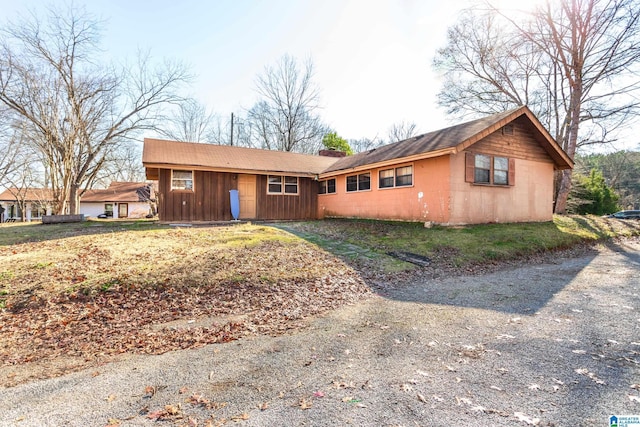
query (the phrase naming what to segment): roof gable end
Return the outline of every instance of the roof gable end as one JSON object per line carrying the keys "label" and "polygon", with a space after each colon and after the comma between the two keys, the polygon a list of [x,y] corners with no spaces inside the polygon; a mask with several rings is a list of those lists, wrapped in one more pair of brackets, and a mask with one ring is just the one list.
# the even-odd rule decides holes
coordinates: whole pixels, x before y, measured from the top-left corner
{"label": "roof gable end", "polygon": [[324,171],[323,176],[327,176],[333,173],[348,170],[355,170],[404,161],[409,161],[429,157],[433,157],[460,152],[511,122],[524,115],[531,124],[537,141],[553,159],[557,169],[565,169],[573,167],[573,162],[559,146],[527,107],[523,106],[516,109],[500,113],[396,142],[365,152],[343,158],[329,167]]}

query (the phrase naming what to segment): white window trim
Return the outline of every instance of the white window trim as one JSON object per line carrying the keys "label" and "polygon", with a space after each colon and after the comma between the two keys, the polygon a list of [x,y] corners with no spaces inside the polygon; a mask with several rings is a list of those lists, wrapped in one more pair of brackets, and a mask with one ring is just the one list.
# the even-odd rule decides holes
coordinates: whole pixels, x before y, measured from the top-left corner
{"label": "white window trim", "polygon": [[[171,191],[175,191],[194,192],[195,190],[195,181],[194,176],[195,174],[193,170],[185,169],[171,169]],[[174,187],[174,183],[173,185],[174,179],[174,173],[175,171],[186,172],[190,172],[191,174],[191,189],[185,188],[180,188]]]}

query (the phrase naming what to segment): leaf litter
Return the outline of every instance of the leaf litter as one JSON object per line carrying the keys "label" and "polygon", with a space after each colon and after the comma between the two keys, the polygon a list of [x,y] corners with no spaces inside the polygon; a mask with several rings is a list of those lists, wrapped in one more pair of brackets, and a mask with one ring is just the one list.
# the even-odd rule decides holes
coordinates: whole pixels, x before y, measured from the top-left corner
{"label": "leaf litter", "polygon": [[[245,335],[262,334],[276,335],[303,326],[306,318],[370,296],[371,292],[357,272],[332,255],[283,231],[268,227],[244,225],[237,227],[221,227],[155,230],[144,234],[127,231],[13,245],[13,254],[0,258],[0,270],[13,271],[12,283],[3,285],[3,307],[0,311],[0,376],[8,387],[32,379],[51,377],[109,361],[123,354],[157,354],[235,340]],[[41,259],[51,260],[42,265]]]}

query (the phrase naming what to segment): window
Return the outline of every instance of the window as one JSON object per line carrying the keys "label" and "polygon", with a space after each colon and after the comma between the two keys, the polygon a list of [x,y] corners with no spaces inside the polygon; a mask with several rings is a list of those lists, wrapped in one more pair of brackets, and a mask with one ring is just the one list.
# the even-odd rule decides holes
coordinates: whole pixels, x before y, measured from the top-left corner
{"label": "window", "polygon": [[319,182],[320,187],[319,190],[319,194],[329,194],[336,193],[336,180],[337,179],[333,178],[332,179],[324,180]]}
{"label": "window", "polygon": [[113,204],[109,203],[107,203],[106,205],[105,203],[105,208],[104,212],[107,217],[113,217]]}
{"label": "window", "polygon": [[297,194],[298,192],[298,178],[296,177],[286,176],[284,177],[285,181],[285,193],[288,194]]}
{"label": "window", "polygon": [[474,183],[483,183],[490,184],[491,157],[484,155],[475,155],[475,174]]}
{"label": "window", "polygon": [[268,193],[277,194],[281,194],[282,192],[282,177],[280,176],[268,176]]}
{"label": "window", "polygon": [[496,185],[508,185],[508,177],[509,163],[507,158],[501,157],[493,157],[493,183]]}
{"label": "window", "polygon": [[172,170],[172,179],[171,190],[184,190],[193,191],[193,171],[187,170]]}
{"label": "window", "polygon": [[394,186],[394,171],[393,169],[390,169],[386,170],[381,170],[379,173],[379,188],[389,188]]}
{"label": "window", "polygon": [[370,190],[371,186],[370,181],[370,173],[368,172],[362,174],[347,176],[346,181],[346,191],[349,192]]}
{"label": "window", "polygon": [[396,174],[395,183],[395,187],[406,186],[412,186],[412,166],[404,166],[395,169],[395,176]]}
{"label": "window", "polygon": [[500,186],[511,186],[515,185],[515,160],[511,158],[481,154],[466,153],[466,172],[465,181],[470,183]]}
{"label": "window", "polygon": [[36,205],[32,205],[32,218],[40,218],[45,215],[46,215],[46,206],[39,204],[34,204]]}
{"label": "window", "polygon": [[268,178],[267,194],[281,194],[298,195],[298,177],[292,176],[279,176],[269,175]]}
{"label": "window", "polygon": [[379,173],[379,188],[388,188],[406,186],[412,186],[412,165],[392,169],[382,170]]}

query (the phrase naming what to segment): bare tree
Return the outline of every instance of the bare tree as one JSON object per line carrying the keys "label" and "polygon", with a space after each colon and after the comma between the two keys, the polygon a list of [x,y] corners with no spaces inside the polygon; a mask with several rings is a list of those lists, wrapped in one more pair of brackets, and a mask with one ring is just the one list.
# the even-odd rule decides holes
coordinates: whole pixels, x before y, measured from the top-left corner
{"label": "bare tree", "polygon": [[21,141],[12,125],[14,121],[9,111],[5,108],[0,108],[0,185],[6,184],[8,178],[16,171],[20,169],[22,165],[20,163],[22,158],[21,153],[24,149],[23,141]]}
{"label": "bare tree", "polygon": [[212,127],[214,126],[215,114],[208,110],[206,106],[194,99],[190,98],[177,105],[175,114],[169,116],[166,123],[159,127],[158,131],[164,136],[176,141],[193,142],[213,142],[208,139],[212,133]]}
{"label": "bare tree", "polygon": [[376,135],[376,137],[372,139],[368,138],[352,139],[348,141],[348,142],[352,149],[354,153],[359,153],[371,150],[379,147],[385,144],[385,140],[379,139]]}
{"label": "bare tree", "polygon": [[388,131],[388,138],[389,142],[395,142],[404,140],[412,137],[416,135],[416,129],[417,125],[413,122],[402,121],[392,125]]}
{"label": "bare tree", "polygon": [[38,154],[28,145],[29,135],[26,133],[24,124],[18,121],[10,114],[12,124],[4,129],[0,129],[0,139],[4,143],[2,148],[8,151],[3,152],[0,159],[2,163],[2,178],[1,182],[13,196],[21,216],[21,220],[25,222],[26,218],[28,197],[42,196],[42,192],[35,192],[31,190],[35,187],[41,185],[43,174],[41,168],[38,167],[39,161]]}
{"label": "bare tree", "polygon": [[317,112],[319,108],[319,92],[312,80],[313,76],[313,65],[311,61],[305,62],[301,71],[295,58],[285,55],[273,66],[267,66],[262,74],[257,77],[256,84],[256,90],[261,98],[247,113],[247,118],[251,131],[251,137],[252,145],[260,148],[289,151],[312,153],[317,152],[322,145],[322,137],[328,129],[322,122]]}
{"label": "bare tree", "polygon": [[[640,10],[637,0],[564,0],[553,3],[549,2],[522,18],[501,14],[499,10],[490,8],[489,14],[481,14],[477,11],[467,12],[449,32],[447,46],[438,52],[434,65],[445,73],[445,82],[439,96],[439,102],[453,113],[488,112],[503,111],[513,106],[527,104],[534,111],[572,159],[580,145],[607,143],[614,137],[616,129],[629,125],[639,106],[640,82],[637,78],[640,62]],[[565,170],[559,175],[555,208],[556,213],[565,213],[567,197],[571,188],[571,170]]]}
{"label": "bare tree", "polygon": [[135,65],[120,68],[113,65],[101,65],[94,56],[99,52],[100,22],[81,10],[72,7],[62,13],[52,8],[44,22],[34,14],[27,20],[9,24],[1,31],[0,78],[0,102],[8,107],[26,122],[35,148],[42,154],[54,198],[54,212],[59,213],[78,213],[80,195],[95,182],[111,153],[142,130],[155,129],[159,116],[158,107],[181,100],[174,90],[188,78],[184,66],[167,62],[154,67],[148,54],[139,54]]}
{"label": "bare tree", "polygon": [[112,150],[107,157],[104,164],[95,180],[95,184],[100,187],[105,188],[109,186],[112,181],[131,182],[143,182],[146,180],[145,171],[142,162],[142,151],[139,142],[127,141],[119,146],[116,150]]}

